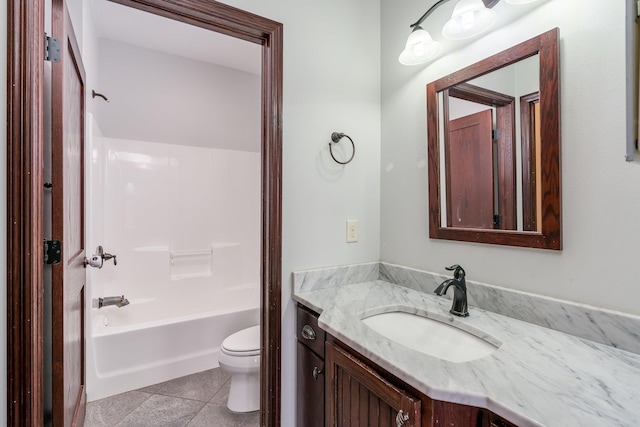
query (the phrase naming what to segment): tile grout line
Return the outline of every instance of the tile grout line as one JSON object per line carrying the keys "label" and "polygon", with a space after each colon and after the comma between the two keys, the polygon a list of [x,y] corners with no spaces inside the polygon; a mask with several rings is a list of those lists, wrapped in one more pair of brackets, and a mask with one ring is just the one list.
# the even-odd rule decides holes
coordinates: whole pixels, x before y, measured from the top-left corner
{"label": "tile grout line", "polygon": [[[165,382],[153,392],[137,390],[130,390],[133,392],[137,392],[146,395],[144,400],[134,408],[120,415],[115,423],[116,424],[105,424],[108,426],[112,426],[116,427],[120,425],[130,416],[136,411],[141,409],[153,396],[165,397],[167,398],[178,399],[182,401],[196,402],[203,405],[187,422],[184,426],[185,427],[189,425],[210,405],[217,407],[223,407],[225,406],[224,402],[214,402],[214,400],[231,381],[230,375],[213,393],[211,397],[207,400],[202,400],[191,398],[171,395],[162,393],[162,391],[171,380]],[[95,403],[96,407],[100,406],[101,399],[90,403]],[[143,388],[153,387],[152,386],[145,387]],[[202,371],[203,373],[207,371]]]}

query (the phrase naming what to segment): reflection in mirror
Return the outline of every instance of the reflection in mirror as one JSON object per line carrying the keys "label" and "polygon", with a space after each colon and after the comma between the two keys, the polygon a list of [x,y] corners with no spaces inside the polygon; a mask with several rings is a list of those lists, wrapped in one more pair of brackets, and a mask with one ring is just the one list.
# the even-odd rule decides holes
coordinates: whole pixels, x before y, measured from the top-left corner
{"label": "reflection in mirror", "polygon": [[[470,81],[458,84],[441,92],[442,100],[439,104],[442,119],[440,141],[441,164],[441,192],[447,196],[441,201],[442,226],[470,228],[535,231],[539,194],[530,192],[537,168],[535,140],[522,133],[536,128],[528,125],[531,114],[536,111],[524,99],[534,102],[534,95],[539,94],[539,56],[535,55]],[[531,144],[524,147],[525,142]]]}
{"label": "reflection in mirror", "polygon": [[558,46],[558,29],[550,31],[429,84],[427,88],[429,174],[430,237],[434,238],[555,249],[561,249],[560,204]]}

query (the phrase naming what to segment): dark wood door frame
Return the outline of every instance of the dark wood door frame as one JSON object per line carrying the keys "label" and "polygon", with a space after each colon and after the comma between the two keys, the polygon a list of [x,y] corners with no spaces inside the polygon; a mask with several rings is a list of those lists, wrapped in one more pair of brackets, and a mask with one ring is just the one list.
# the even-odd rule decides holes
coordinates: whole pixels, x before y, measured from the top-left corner
{"label": "dark wood door frame", "polygon": [[9,0],[7,4],[8,43],[7,50],[7,408],[8,426],[42,426],[43,408],[43,254],[42,246],[43,234],[42,222],[43,202],[43,116],[44,0]]}
{"label": "dark wood door frame", "polygon": [[[44,0],[8,0],[7,113],[7,361],[8,426],[43,426],[43,227],[43,139],[44,117],[43,91],[44,81]],[[283,29],[282,24],[212,0],[116,0],[122,4],[262,45],[262,226],[261,361],[261,426],[280,426],[281,383],[280,379],[281,321],[281,256],[282,96],[282,59]]]}
{"label": "dark wood door frame", "polygon": [[540,102],[540,96],[539,91],[520,97],[521,150],[526,161],[522,161],[523,226],[523,231],[537,231],[538,227],[537,210],[537,203],[538,198],[536,189],[538,177],[537,163],[536,132],[534,105]]}

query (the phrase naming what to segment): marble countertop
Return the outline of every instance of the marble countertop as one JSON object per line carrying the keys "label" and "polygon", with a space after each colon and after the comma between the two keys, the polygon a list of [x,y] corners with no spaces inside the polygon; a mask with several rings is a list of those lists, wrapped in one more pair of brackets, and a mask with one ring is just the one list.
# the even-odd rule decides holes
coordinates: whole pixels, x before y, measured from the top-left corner
{"label": "marble countertop", "polygon": [[[470,317],[462,318],[450,315],[451,300],[379,280],[315,290],[297,290],[293,296],[295,300],[320,313],[319,326],[372,361],[433,399],[486,408],[522,427],[585,426],[636,426],[640,424],[640,355],[590,341],[473,307],[469,307]],[[426,355],[393,342],[367,327],[360,318],[389,311],[401,311],[426,314],[457,324],[460,328],[488,334],[503,344],[489,356],[469,362],[459,363],[450,362]]]}

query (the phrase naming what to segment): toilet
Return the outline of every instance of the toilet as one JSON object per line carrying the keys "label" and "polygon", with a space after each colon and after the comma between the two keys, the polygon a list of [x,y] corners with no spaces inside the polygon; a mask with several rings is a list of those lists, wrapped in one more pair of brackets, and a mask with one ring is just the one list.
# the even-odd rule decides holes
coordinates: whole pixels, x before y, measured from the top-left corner
{"label": "toilet", "polygon": [[222,370],[232,375],[227,407],[234,412],[248,412],[260,410],[260,325],[244,329],[233,334],[224,339],[220,349],[219,364]]}

